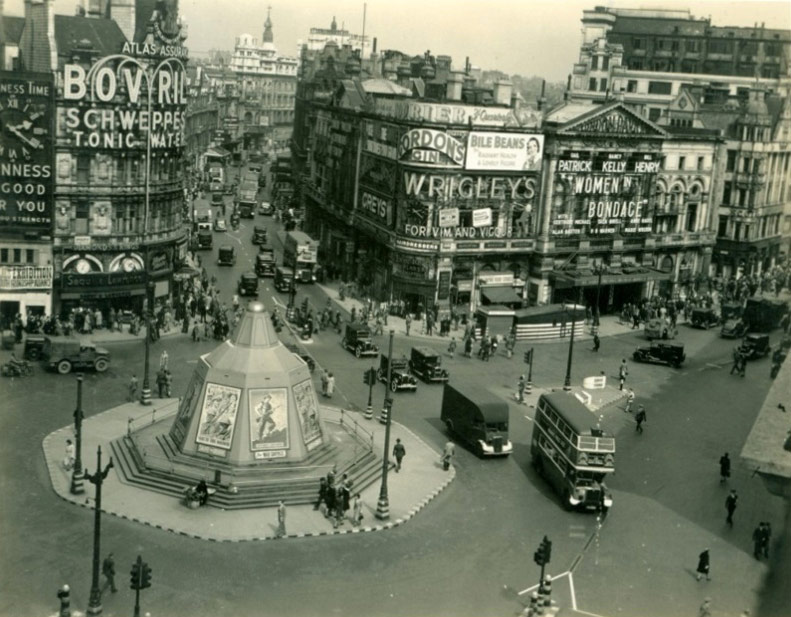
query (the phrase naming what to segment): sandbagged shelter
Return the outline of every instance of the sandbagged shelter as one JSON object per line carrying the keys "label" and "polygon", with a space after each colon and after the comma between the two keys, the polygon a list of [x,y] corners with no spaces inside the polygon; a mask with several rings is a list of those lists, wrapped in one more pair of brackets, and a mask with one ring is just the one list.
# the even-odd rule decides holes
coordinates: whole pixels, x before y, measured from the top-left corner
{"label": "sandbagged shelter", "polygon": [[233,337],[200,358],[169,433],[176,448],[185,455],[222,461],[233,466],[253,467],[271,462],[299,462],[307,458],[308,453],[324,443],[326,433],[321,418],[315,390],[307,364],[283,345],[278,338],[268,314],[261,303],[253,302],[249,306]]}

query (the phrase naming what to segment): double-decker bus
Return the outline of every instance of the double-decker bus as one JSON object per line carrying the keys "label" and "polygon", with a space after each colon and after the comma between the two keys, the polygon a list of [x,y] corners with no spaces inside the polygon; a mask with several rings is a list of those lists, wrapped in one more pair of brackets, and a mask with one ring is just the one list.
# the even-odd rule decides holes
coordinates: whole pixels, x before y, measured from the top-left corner
{"label": "double-decker bus", "polygon": [[537,405],[531,444],[531,456],[533,465],[538,473],[547,480],[561,497],[565,509],[581,508],[595,510],[612,506],[612,496],[604,482],[606,476],[615,471],[615,438],[598,427],[596,416],[571,394],[563,391],[541,394]]}

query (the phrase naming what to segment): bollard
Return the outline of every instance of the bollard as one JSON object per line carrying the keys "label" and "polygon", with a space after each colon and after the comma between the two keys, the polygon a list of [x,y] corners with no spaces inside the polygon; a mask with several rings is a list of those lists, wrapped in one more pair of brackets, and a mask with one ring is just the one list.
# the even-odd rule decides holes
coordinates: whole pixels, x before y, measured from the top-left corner
{"label": "bollard", "polygon": [[543,612],[542,607],[539,601],[539,595],[536,591],[531,594],[530,602],[528,610],[528,615],[531,617],[535,616],[542,615]]}
{"label": "bollard", "polygon": [[379,422],[386,425],[388,421],[388,418],[389,410],[387,406],[383,406],[379,418]]}
{"label": "bollard", "polygon": [[551,607],[551,586],[552,580],[550,575],[546,575],[543,586],[544,592],[544,607]]}
{"label": "bollard", "polygon": [[59,617],[71,617],[70,604],[70,589],[69,585],[65,584],[57,591],[57,596],[60,601]]}
{"label": "bollard", "polygon": [[532,383],[531,381],[527,381],[526,384],[525,392],[528,396],[529,395],[532,393]]}
{"label": "bollard", "polygon": [[373,418],[373,414],[372,407],[371,405],[368,405],[364,413],[364,417],[366,420],[370,420]]}

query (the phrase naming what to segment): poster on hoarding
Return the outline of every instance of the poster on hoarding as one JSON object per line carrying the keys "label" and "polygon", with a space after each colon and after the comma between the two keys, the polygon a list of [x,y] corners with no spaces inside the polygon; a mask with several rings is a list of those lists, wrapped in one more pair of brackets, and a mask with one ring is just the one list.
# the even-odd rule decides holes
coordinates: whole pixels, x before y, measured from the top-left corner
{"label": "poster on hoarding", "polygon": [[551,217],[551,233],[555,236],[631,234],[652,233],[653,213],[651,197],[656,175],[661,167],[661,155],[654,153],[612,152],[596,153],[595,152],[567,152],[558,160],[556,182],[554,192],[555,202]]}
{"label": "poster on hoarding", "polygon": [[438,222],[440,227],[454,227],[459,225],[459,208],[446,208],[439,210],[438,216],[439,218]]}
{"label": "poster on hoarding", "polygon": [[287,401],[287,390],[283,388],[261,388],[248,391],[249,401],[250,447],[252,451],[289,449]]}
{"label": "poster on hoarding", "polygon": [[196,442],[200,444],[226,449],[230,449],[234,431],[240,396],[240,389],[213,383],[207,383],[201,413]]}
{"label": "poster on hoarding", "polygon": [[504,133],[498,132],[482,132],[472,131],[468,136],[466,161],[465,168],[469,170],[518,171],[540,171],[544,148],[544,136],[539,134]]}
{"label": "poster on hoarding", "polygon": [[491,208],[480,208],[472,211],[472,226],[477,227],[492,226],[492,212]]}
{"label": "poster on hoarding", "polygon": [[321,426],[319,422],[318,411],[318,405],[313,384],[311,380],[308,380],[294,385],[293,390],[296,406],[301,425],[303,441],[307,444],[321,438]]}

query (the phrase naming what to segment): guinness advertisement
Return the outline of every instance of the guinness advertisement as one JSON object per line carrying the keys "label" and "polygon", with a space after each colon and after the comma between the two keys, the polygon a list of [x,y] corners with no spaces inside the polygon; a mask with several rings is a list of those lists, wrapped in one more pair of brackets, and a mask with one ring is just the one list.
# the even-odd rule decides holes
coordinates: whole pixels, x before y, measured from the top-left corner
{"label": "guinness advertisement", "polygon": [[51,234],[53,210],[53,115],[54,97],[53,76],[47,73],[12,72],[0,71],[0,224],[3,228],[24,231],[38,230],[47,235]]}
{"label": "guinness advertisement", "polygon": [[609,152],[603,153],[568,151],[558,160],[551,218],[551,233],[555,236],[633,234],[651,234],[653,219],[653,206],[652,197],[655,178],[661,167],[661,156],[654,153],[631,153]]}

